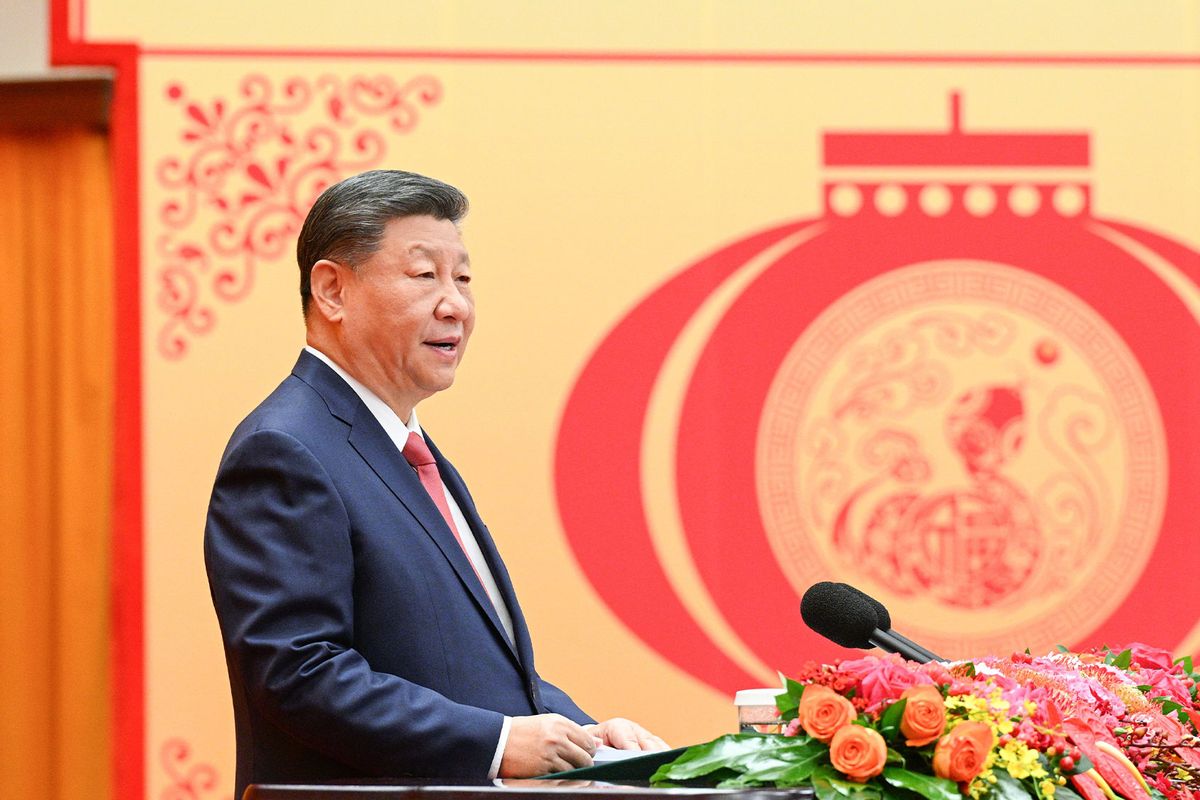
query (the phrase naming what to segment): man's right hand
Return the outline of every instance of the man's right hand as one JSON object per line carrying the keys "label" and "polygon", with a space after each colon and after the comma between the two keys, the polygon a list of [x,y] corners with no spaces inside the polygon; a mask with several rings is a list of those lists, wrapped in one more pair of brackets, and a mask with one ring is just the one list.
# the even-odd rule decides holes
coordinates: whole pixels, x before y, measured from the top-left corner
{"label": "man's right hand", "polygon": [[543,714],[533,716],[513,717],[498,774],[503,778],[533,777],[591,765],[597,741],[578,724],[558,714]]}

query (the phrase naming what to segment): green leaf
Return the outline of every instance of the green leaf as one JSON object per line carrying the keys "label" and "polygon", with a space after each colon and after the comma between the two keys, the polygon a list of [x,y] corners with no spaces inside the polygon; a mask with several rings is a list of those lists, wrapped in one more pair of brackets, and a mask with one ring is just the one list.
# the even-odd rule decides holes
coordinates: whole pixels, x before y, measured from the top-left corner
{"label": "green leaf", "polygon": [[824,763],[824,752],[804,759],[790,762],[767,768],[757,769],[746,774],[745,778],[766,783],[771,783],[780,787],[786,787],[802,785],[808,782],[815,771]]}
{"label": "green leaf", "polygon": [[1055,786],[1054,796],[1055,800],[1084,800],[1081,796],[1068,786]]}
{"label": "green leaf", "polygon": [[908,790],[894,786],[884,781],[878,781],[880,787],[883,795],[883,800],[920,800],[920,796]]}
{"label": "green leaf", "polygon": [[729,768],[721,768],[698,780],[690,782],[690,785],[705,787],[712,786],[729,781],[737,779],[740,777],[737,771]]}
{"label": "green leaf", "polygon": [[1057,651],[1061,653],[1069,653],[1071,652],[1069,648],[1059,643],[1056,647]]}
{"label": "green leaf", "polygon": [[973,662],[967,662],[964,666],[964,671],[966,672],[966,676],[973,679],[976,675],[976,670],[975,666]]}
{"label": "green leaf", "polygon": [[[871,783],[860,783],[852,781],[846,779],[830,765],[822,765],[815,770],[810,780],[817,794],[819,800],[838,800],[842,798],[853,798],[853,800],[882,800],[882,793],[878,785]],[[829,793],[823,796],[822,791]],[[823,788],[818,788],[819,783]]]}
{"label": "green leaf", "polygon": [[883,800],[881,788],[877,784],[871,783],[859,783],[847,781],[842,781],[843,786],[841,790],[844,796],[854,798],[854,800]]}
{"label": "green leaf", "polygon": [[929,800],[962,800],[962,796],[956,784],[949,780],[928,775],[924,775],[897,767],[886,767],[882,774],[884,781],[893,786],[911,791]]}
{"label": "green leaf", "polygon": [[1130,668],[1132,657],[1131,649],[1127,649],[1114,656],[1110,654],[1106,659],[1106,663],[1121,669],[1126,670]]}
{"label": "green leaf", "polygon": [[991,795],[994,800],[1031,800],[1031,792],[1005,770],[1001,769],[996,769],[993,774],[997,777],[997,781],[992,787]]}
{"label": "green leaf", "polygon": [[811,785],[818,800],[839,800],[839,795],[836,789],[835,790],[828,778],[819,776],[814,776],[811,780]]}
{"label": "green leaf", "polygon": [[1179,659],[1174,663],[1182,665],[1184,671],[1190,674],[1193,672],[1193,658],[1190,654]]}
{"label": "green leaf", "polygon": [[651,785],[655,788],[708,788],[723,782],[740,778],[740,774],[733,770],[725,768],[719,768],[700,778],[683,781],[676,781],[656,779],[657,774],[651,777]]}
{"label": "green leaf", "polygon": [[827,763],[828,748],[822,743],[809,739],[803,746],[788,747],[758,754],[738,766],[743,772],[742,778],[748,785],[773,783],[780,786],[790,786],[799,785],[806,782],[816,768],[823,763]]}
{"label": "green leaf", "polygon": [[659,768],[651,778],[651,782],[670,780],[688,780],[709,774],[719,769],[728,768],[740,772],[738,765],[746,762],[756,755],[777,749],[797,740],[787,737],[758,734],[730,734],[706,743],[688,748],[681,756],[674,761]]}
{"label": "green leaf", "polygon": [[719,781],[744,781],[746,785],[771,782],[804,773],[803,777],[794,777],[796,783],[803,782],[812,766],[827,758],[828,749],[825,744],[805,736],[800,737],[754,734],[730,734],[707,743],[690,747],[675,761],[660,768],[650,779],[656,786],[668,781],[693,781],[701,778],[708,786]]}
{"label": "green leaf", "polygon": [[787,677],[785,681],[784,691],[775,697],[776,705],[780,712],[781,719],[787,721],[795,718],[798,706],[805,687],[801,684]]}
{"label": "green leaf", "polygon": [[811,784],[818,800],[838,800],[839,794],[832,783],[835,772],[831,766],[827,765],[823,765],[816,769],[810,777]]}
{"label": "green leaf", "polygon": [[907,699],[901,699],[886,708],[880,719],[878,731],[887,741],[898,741],[900,737],[899,727],[907,703]]}
{"label": "green leaf", "polygon": [[1161,705],[1164,715],[1168,715],[1183,708],[1181,704],[1171,699],[1163,696],[1149,698]]}

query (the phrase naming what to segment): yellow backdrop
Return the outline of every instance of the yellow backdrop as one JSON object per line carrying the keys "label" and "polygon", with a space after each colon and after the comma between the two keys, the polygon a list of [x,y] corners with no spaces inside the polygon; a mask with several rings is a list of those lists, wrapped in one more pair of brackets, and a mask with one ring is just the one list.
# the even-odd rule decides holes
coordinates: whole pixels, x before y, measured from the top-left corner
{"label": "yellow backdrop", "polygon": [[[1195,2],[1144,3],[1023,2],[980,8],[953,2],[708,3],[352,3],[211,2],[201,14],[151,0],[87,0],[73,21],[81,41],[138,41],[145,560],[146,794],[157,797],[172,786],[223,797],[233,782],[233,736],[223,659],[204,577],[200,546],[206,503],[218,457],[234,424],[285,376],[303,341],[291,247],[311,180],[295,178],[304,168],[335,177],[378,165],[419,171],[459,185],[473,201],[464,232],[475,266],[479,325],[457,385],[421,406],[421,420],[468,480],[511,571],[534,635],[541,670],[595,715],[633,715],[676,744],[700,741],[732,728],[730,698],[659,655],[610,611],[585,576],[566,541],[554,495],[553,460],[557,429],[568,395],[589,355],[618,320],[663,281],[715,248],[787,220],[817,217],[822,211],[821,133],[831,129],[946,130],[948,95],[962,92],[965,124],[973,129],[1089,131],[1093,213],[1167,231],[1195,247],[1200,209],[1200,65]],[[711,628],[723,623],[700,602],[693,609]],[[798,619],[780,619],[780,636],[800,625]],[[1165,646],[1197,648],[1194,634]]]}

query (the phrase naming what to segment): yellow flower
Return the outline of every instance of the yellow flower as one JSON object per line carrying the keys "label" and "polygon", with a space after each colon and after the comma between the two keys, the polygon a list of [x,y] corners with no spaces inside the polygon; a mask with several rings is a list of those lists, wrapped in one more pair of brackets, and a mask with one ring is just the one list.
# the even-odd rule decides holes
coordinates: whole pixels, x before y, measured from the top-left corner
{"label": "yellow flower", "polygon": [[1030,777],[1037,779],[1046,777],[1047,773],[1039,760],[1037,751],[1030,749],[1023,741],[1013,739],[997,752],[997,763],[1014,778],[1020,780]]}

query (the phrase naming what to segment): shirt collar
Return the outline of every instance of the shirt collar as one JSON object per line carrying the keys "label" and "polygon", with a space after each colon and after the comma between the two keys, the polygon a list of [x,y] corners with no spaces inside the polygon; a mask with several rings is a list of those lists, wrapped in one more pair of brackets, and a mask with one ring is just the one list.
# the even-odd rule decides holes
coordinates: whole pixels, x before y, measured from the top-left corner
{"label": "shirt collar", "polygon": [[403,450],[410,432],[422,435],[422,430],[418,422],[416,408],[412,411],[406,424],[389,406],[372,391],[352,376],[325,354],[310,345],[306,345],[304,349],[325,363],[353,389],[398,448]]}

